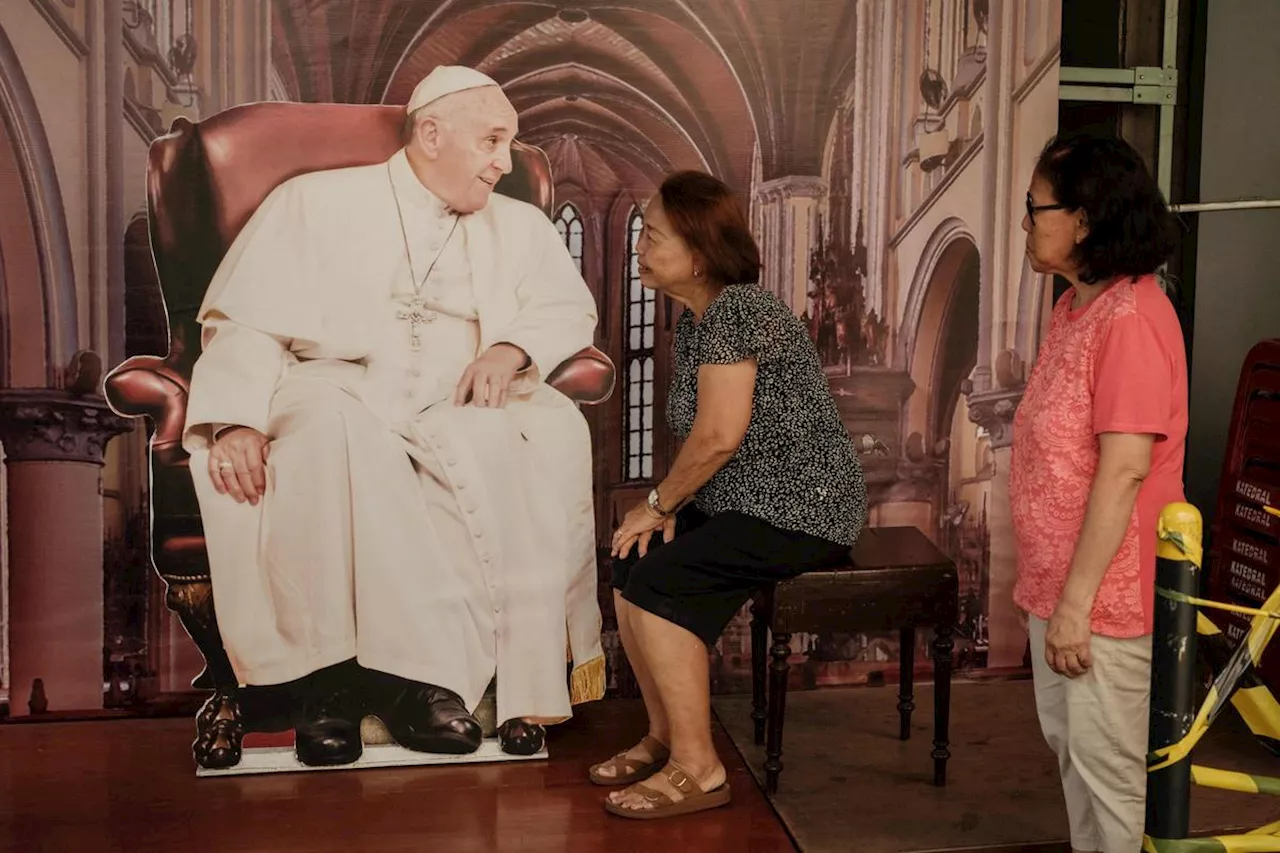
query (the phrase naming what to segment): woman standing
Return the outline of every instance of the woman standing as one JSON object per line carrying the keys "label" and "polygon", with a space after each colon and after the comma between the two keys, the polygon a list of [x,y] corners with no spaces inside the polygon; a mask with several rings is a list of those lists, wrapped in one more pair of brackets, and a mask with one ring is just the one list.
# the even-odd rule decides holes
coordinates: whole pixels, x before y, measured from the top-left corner
{"label": "woman standing", "polygon": [[[815,348],[802,323],[784,303],[758,287],[759,255],[737,199],[725,184],[704,173],[684,172],[670,176],[647,206],[637,251],[642,285],[663,292],[685,307],[675,332],[675,362],[666,415],[673,433],[684,443],[668,475],[624,520],[613,537],[615,601],[620,633],[648,711],[649,733],[639,744],[590,770],[593,782],[630,786],[609,796],[606,809],[625,817],[650,819],[702,810],[730,802],[726,774],[711,741],[708,651],[755,588],[845,560],[866,518],[866,491],[854,445],[839,416]],[[653,533],[660,530],[662,543],[650,544]]]}
{"label": "woman standing", "polygon": [[1010,492],[1019,556],[1014,602],[1027,613],[1037,708],[1044,736],[1058,757],[1074,850],[1130,853],[1140,849],[1143,836],[1157,517],[1164,504],[1183,500],[1183,461],[1188,412],[1185,346],[1178,319],[1155,274],[1174,246],[1175,221],[1137,152],[1121,140],[1080,137],[1051,141],[1039,158],[1026,200],[1027,255],[1036,272],[1060,275],[1073,285],[1058,301],[1014,421]]}

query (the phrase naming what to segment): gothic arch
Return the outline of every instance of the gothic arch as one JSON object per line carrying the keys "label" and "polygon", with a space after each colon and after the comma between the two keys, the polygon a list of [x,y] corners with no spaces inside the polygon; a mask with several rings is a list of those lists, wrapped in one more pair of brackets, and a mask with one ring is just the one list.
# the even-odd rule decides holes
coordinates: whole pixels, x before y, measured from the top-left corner
{"label": "gothic arch", "polygon": [[[385,103],[389,93],[402,69],[412,58],[429,33],[439,28],[446,22],[475,9],[484,7],[486,0],[444,0],[419,26],[400,53],[386,78],[380,100]],[[759,129],[759,123],[755,115],[755,106],[743,82],[739,69],[725,51],[718,38],[686,0],[674,0],[670,5],[675,13],[667,18],[674,23],[678,21],[705,42],[711,50],[723,64],[738,88],[751,125]]]}
{"label": "gothic arch", "polygon": [[971,230],[962,220],[956,217],[949,217],[939,224],[926,243],[910,285],[899,335],[899,348],[898,357],[902,366],[913,371],[917,356],[917,339],[930,287],[939,276],[945,261],[949,265],[958,264],[965,250],[976,250],[976,240]]}
{"label": "gothic arch", "polygon": [[[0,26],[0,171],[0,198],[22,197],[19,204],[5,206],[6,211],[26,211],[27,216],[7,216],[0,226],[0,303],[7,326],[0,329],[3,360],[0,386],[9,387],[16,385],[56,387],[77,346],[77,299],[68,227],[53,156],[39,111],[17,54],[4,28]],[[17,292],[29,280],[35,283],[37,294]],[[23,338],[13,337],[20,327]],[[36,343],[30,335],[43,338]]]}
{"label": "gothic arch", "polygon": [[913,396],[907,422],[907,432],[918,431],[931,442],[949,435],[952,414],[959,398],[962,383],[972,369],[977,348],[978,326],[978,251],[972,234],[962,220],[950,217],[937,227],[926,245],[909,290],[901,337],[903,366],[908,370],[917,390]]}
{"label": "gothic arch", "polygon": [[[570,254],[590,288],[591,283],[589,274],[590,254],[587,250],[589,244],[587,222],[582,205],[571,199],[560,199],[557,203],[553,217],[553,221]],[[598,295],[593,288],[593,293],[598,299]]]}
{"label": "gothic arch", "polygon": [[[503,86],[520,115],[522,138],[551,152],[549,142],[572,134],[610,164],[625,163],[652,179],[678,168],[700,168],[745,183],[751,145],[755,140],[754,99],[747,96],[739,60],[735,65],[724,52],[720,39],[737,32],[728,6],[713,15],[719,33],[677,0],[625,0],[621,3],[587,0],[565,10],[533,0],[445,0],[400,21],[395,37],[380,48],[382,56],[366,87],[352,93],[385,103],[403,103],[420,78],[437,64],[467,64],[490,75]],[[611,191],[627,183],[631,176],[621,173],[607,180]]]}
{"label": "gothic arch", "polygon": [[604,244],[607,255],[605,274],[606,286],[602,295],[605,309],[600,322],[608,324],[609,335],[617,347],[617,352],[610,354],[621,361],[621,341],[626,329],[623,319],[627,296],[628,228],[633,209],[643,209],[649,196],[630,191],[624,191],[617,194],[608,208],[603,222]]}
{"label": "gothic arch", "polygon": [[582,207],[580,201],[576,201],[562,195],[555,206],[555,218],[558,219],[563,212],[572,211],[572,216],[576,219],[580,221],[582,217]]}

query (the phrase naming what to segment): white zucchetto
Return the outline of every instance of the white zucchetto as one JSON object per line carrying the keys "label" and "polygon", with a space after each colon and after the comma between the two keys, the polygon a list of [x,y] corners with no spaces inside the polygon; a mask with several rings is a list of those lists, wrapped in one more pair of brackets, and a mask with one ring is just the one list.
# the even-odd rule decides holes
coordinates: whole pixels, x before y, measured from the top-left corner
{"label": "white zucchetto", "polygon": [[416,86],[406,106],[406,111],[410,113],[446,95],[475,88],[499,85],[495,80],[480,72],[466,66],[438,66]]}

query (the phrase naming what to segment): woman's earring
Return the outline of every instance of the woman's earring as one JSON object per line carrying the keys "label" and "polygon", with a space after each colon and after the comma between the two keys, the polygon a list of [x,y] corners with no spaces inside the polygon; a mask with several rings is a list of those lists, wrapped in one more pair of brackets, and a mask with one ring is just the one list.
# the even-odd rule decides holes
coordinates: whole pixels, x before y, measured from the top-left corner
{"label": "woman's earring", "polygon": [[693,269],[693,274],[696,278],[701,276],[701,271],[695,266]]}

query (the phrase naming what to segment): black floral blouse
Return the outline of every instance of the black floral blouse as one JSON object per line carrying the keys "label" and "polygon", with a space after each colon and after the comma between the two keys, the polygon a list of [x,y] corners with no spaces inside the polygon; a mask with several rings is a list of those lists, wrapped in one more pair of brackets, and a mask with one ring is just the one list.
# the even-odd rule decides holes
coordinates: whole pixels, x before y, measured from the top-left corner
{"label": "black floral blouse", "polygon": [[715,298],[699,322],[687,308],[679,318],[675,336],[675,362],[666,411],[669,426],[682,442],[689,436],[697,410],[697,376],[703,364],[729,364],[752,358],[758,363],[750,425],[737,452],[696,494],[697,507],[708,515],[737,510],[787,530],[803,532],[840,544],[854,544],[868,513],[865,481],[853,441],[843,425],[813,343],[800,319],[779,299],[755,285],[729,285]]}

